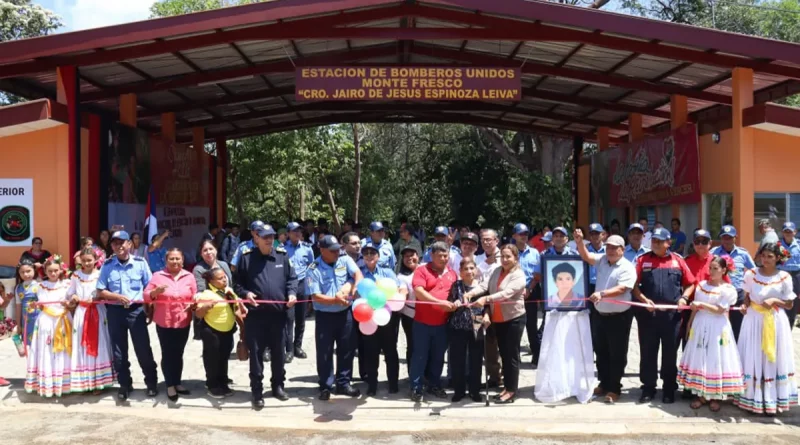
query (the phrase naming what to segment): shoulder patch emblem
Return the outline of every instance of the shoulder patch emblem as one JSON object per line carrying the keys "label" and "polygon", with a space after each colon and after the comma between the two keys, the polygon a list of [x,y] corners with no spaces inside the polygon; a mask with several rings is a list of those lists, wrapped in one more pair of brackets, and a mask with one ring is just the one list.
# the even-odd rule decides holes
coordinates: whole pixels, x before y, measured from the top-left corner
{"label": "shoulder patch emblem", "polygon": [[283,253],[287,253],[286,249],[280,246],[275,248],[276,252]]}

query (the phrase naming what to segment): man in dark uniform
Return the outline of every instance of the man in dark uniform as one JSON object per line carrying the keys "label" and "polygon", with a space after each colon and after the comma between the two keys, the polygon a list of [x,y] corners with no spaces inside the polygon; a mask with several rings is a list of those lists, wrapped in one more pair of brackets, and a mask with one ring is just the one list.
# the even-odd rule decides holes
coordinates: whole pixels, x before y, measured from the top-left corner
{"label": "man in dark uniform", "polygon": [[[248,302],[248,313],[245,320],[245,340],[250,354],[250,380],[252,395],[252,404],[255,409],[263,408],[263,376],[264,367],[263,357],[267,347],[272,351],[271,370],[272,374],[271,383],[273,396],[283,402],[289,398],[284,390],[285,372],[285,329],[288,319],[287,311],[293,309],[297,299],[298,280],[285,249],[273,247],[276,233],[271,225],[265,225],[257,229],[257,236],[254,240],[256,248],[242,256],[235,273],[234,288],[237,294]],[[277,301],[281,303],[257,303],[256,300],[264,300]]]}
{"label": "man in dark uniform", "polygon": [[640,256],[637,260],[637,282],[633,290],[634,297],[640,301],[649,305],[647,314],[640,318],[646,322],[639,325],[641,363],[640,376],[643,386],[639,403],[649,403],[655,397],[658,374],[658,350],[662,347],[661,364],[661,375],[663,383],[663,403],[667,404],[674,403],[675,392],[677,388],[677,353],[680,342],[679,335],[681,320],[681,312],[673,309],[657,310],[654,304],[686,305],[694,290],[694,277],[682,257],[669,251],[671,233],[663,228],[657,228],[652,231],[651,251]]}

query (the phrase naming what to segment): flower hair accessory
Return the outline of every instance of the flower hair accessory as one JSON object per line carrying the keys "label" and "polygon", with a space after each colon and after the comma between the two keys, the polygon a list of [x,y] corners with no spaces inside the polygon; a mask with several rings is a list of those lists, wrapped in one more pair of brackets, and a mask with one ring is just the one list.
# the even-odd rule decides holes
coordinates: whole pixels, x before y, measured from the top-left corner
{"label": "flower hair accessory", "polygon": [[726,261],[726,267],[728,272],[734,272],[735,270],[735,263],[733,259],[728,255],[727,255],[718,256]]}

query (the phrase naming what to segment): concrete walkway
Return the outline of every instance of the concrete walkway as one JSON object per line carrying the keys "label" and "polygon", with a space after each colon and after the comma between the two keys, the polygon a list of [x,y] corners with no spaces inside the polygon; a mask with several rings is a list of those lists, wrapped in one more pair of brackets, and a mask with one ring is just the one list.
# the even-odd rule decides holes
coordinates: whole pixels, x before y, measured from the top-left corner
{"label": "concrete walkway", "polygon": [[[536,371],[530,368],[530,356],[523,353],[519,398],[515,404],[485,406],[481,404],[426,399],[418,405],[408,399],[405,362],[401,359],[401,393],[389,396],[386,384],[381,384],[377,397],[353,399],[335,395],[327,403],[317,400],[317,383],[313,342],[314,320],[308,319],[304,346],[310,357],[287,365],[289,402],[280,402],[266,394],[266,408],[259,412],[251,410],[247,362],[230,361],[236,395],[219,401],[205,395],[200,341],[190,341],[185,354],[184,383],[193,393],[174,404],[167,401],[163,381],[157,399],[145,398],[141,372],[134,362],[133,369],[135,391],[126,404],[117,404],[115,389],[98,396],[72,395],[60,399],[48,400],[24,393],[22,388],[25,365],[24,359],[18,357],[11,341],[0,342],[0,374],[12,382],[12,387],[0,389],[0,411],[3,415],[48,416],[55,414],[75,416],[123,416],[175,424],[237,428],[272,428],[277,430],[358,432],[366,434],[400,433],[427,434],[499,431],[522,436],[646,435],[800,435],[800,407],[773,418],[748,414],[726,403],[719,413],[711,413],[706,406],[696,411],[690,408],[688,402],[679,399],[673,405],[662,405],[658,396],[652,405],[638,406],[639,388],[638,371],[639,353],[635,322],[632,330],[628,365],[622,397],[616,405],[609,406],[597,401],[582,406],[573,399],[557,405],[543,404],[532,400]],[[151,326],[151,343],[156,357],[161,358],[154,326]],[[404,357],[405,345],[401,330],[399,352]],[[800,344],[800,329],[794,331],[795,345]],[[800,364],[800,347],[795,346],[795,361]],[[356,383],[357,388],[366,389],[364,383]],[[381,368],[381,379],[386,375]]]}

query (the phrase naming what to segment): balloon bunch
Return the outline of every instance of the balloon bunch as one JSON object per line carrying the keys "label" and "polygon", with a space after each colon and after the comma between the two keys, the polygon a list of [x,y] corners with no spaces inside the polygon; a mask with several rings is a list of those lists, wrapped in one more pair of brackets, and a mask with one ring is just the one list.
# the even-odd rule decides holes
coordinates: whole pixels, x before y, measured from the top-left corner
{"label": "balloon bunch", "polygon": [[372,335],[377,331],[378,327],[387,325],[391,318],[391,312],[401,310],[405,304],[406,296],[397,292],[397,285],[395,281],[389,278],[381,278],[376,281],[371,279],[364,279],[360,281],[357,287],[359,298],[354,301],[352,306],[353,316],[359,323],[359,330],[365,335]]}

